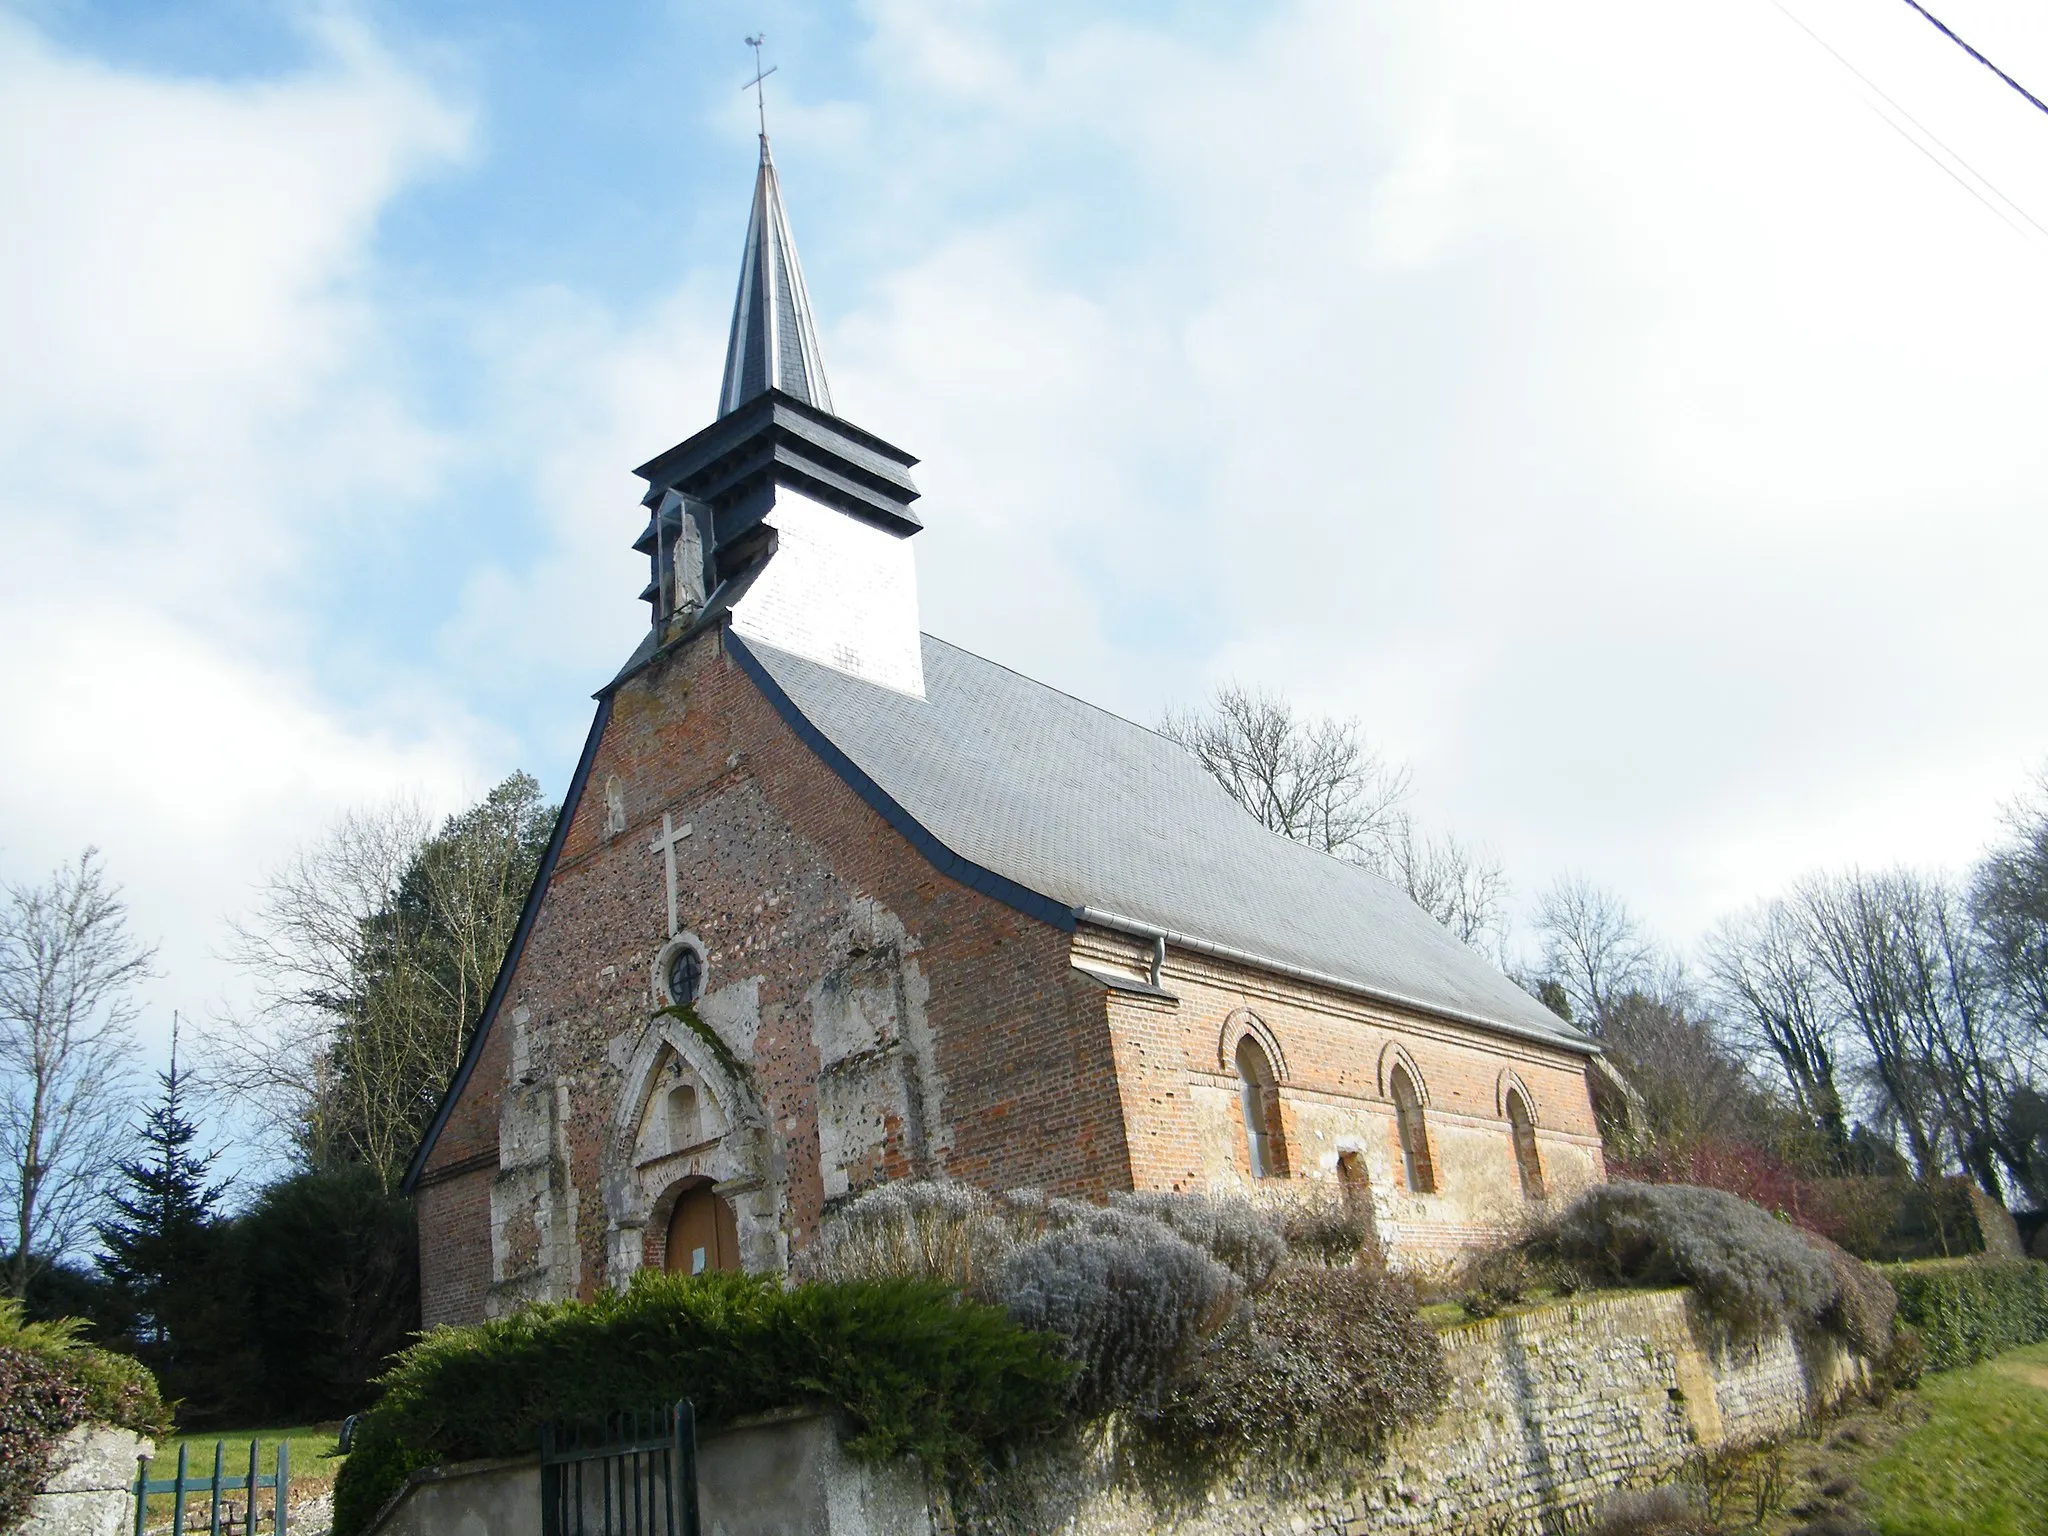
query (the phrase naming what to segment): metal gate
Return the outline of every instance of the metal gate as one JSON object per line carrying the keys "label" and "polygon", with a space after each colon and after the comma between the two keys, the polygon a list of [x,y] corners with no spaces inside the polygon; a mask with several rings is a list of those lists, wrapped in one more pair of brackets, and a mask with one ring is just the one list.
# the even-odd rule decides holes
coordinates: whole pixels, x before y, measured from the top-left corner
{"label": "metal gate", "polygon": [[[246,1474],[225,1472],[224,1442],[216,1442],[212,1473],[192,1476],[188,1463],[189,1446],[180,1445],[175,1477],[168,1479],[150,1479],[151,1458],[139,1457],[135,1485],[134,1536],[145,1536],[149,1529],[148,1508],[151,1495],[172,1495],[169,1536],[203,1530],[214,1536],[288,1536],[289,1442],[278,1443],[274,1472],[259,1472],[258,1441],[251,1440]],[[269,1511],[259,1507],[259,1495],[267,1490],[274,1494]]]}
{"label": "metal gate", "polygon": [[685,1401],[655,1412],[618,1415],[598,1430],[567,1426],[543,1426],[540,1457],[542,1536],[699,1536],[694,1418],[691,1404]]}

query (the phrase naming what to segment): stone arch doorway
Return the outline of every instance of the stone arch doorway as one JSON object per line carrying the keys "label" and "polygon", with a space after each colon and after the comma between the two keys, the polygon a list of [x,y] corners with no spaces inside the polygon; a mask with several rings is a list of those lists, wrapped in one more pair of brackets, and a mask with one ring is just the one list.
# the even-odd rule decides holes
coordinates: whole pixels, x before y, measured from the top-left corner
{"label": "stone arch doorway", "polygon": [[667,1226],[663,1267],[667,1272],[691,1275],[715,1270],[734,1271],[741,1269],[736,1217],[731,1204],[717,1193],[708,1179],[690,1183],[678,1192]]}

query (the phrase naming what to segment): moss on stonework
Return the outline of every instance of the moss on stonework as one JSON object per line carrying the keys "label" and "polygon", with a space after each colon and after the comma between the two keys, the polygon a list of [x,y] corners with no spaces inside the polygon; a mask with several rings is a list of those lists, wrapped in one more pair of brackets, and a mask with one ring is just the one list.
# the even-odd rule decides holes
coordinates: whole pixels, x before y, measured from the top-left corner
{"label": "moss on stonework", "polygon": [[727,1074],[753,1091],[755,1086],[749,1067],[741,1061],[717,1032],[706,1023],[690,1005],[677,1003],[658,1009],[656,1017],[667,1016],[682,1022],[704,1043],[720,1066]]}

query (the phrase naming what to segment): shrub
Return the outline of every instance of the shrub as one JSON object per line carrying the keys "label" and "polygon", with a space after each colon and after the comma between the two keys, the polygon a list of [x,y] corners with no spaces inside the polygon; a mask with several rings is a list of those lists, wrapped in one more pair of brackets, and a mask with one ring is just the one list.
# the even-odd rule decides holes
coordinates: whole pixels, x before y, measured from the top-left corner
{"label": "shrub", "polygon": [[1832,1270],[1836,1289],[1835,1299],[1819,1317],[1820,1325],[1844,1341],[1853,1352],[1871,1361],[1882,1361],[1892,1349],[1897,1296],[1892,1286],[1882,1275],[1828,1240],[1807,1233],[1806,1240],[1825,1256]]}
{"label": "shrub", "polygon": [[641,1273],[625,1294],[543,1305],[473,1327],[434,1330],[405,1352],[383,1380],[385,1392],[360,1425],[361,1449],[345,1462],[336,1486],[336,1536],[359,1532],[414,1468],[438,1461],[530,1452],[545,1421],[598,1421],[613,1412],[691,1399],[702,1427],[713,1428],[749,1413],[806,1405],[839,1410],[854,1430],[847,1449],[865,1460],[912,1454],[941,1478],[969,1472],[1002,1445],[1040,1435],[1062,1419],[1072,1370],[1049,1340],[1026,1332],[998,1309],[963,1300],[944,1284],[915,1280],[815,1283],[785,1289],[772,1277],[716,1273],[692,1278]]}
{"label": "shrub", "polygon": [[984,1301],[994,1301],[1002,1263],[1020,1242],[1020,1216],[969,1186],[943,1181],[908,1181],[879,1185],[830,1215],[816,1241],[796,1262],[797,1272],[807,1279],[841,1281],[915,1278],[942,1281]]}
{"label": "shrub", "polygon": [[2033,1260],[1961,1260],[1893,1267],[1887,1273],[1897,1294],[1899,1317],[1921,1335],[1928,1369],[1947,1370],[1971,1364],[2005,1350],[2048,1340],[2048,1264]]}
{"label": "shrub", "polygon": [[1063,1224],[1016,1250],[1004,1265],[999,1291],[1010,1316],[1027,1329],[1054,1334],[1078,1368],[1072,1388],[1076,1413],[1091,1418],[1117,1408],[1152,1409],[1168,1385],[1193,1361],[1202,1340],[1225,1323],[1237,1306],[1240,1285],[1230,1270],[1162,1223],[1130,1211],[1056,1202],[1047,1215]]}
{"label": "shrub", "polygon": [[1958,1177],[1922,1180],[1900,1175],[1805,1176],[1772,1152],[1753,1145],[1703,1137],[1678,1147],[1661,1148],[1634,1159],[1612,1161],[1609,1172],[1622,1179],[1655,1184],[1683,1184],[1722,1190],[1826,1238],[1867,1262],[1967,1256],[1987,1249],[1984,1218],[1972,1181]]}
{"label": "shrub", "polygon": [[800,1267],[805,1276],[838,1280],[927,1279],[958,1287],[979,1301],[1003,1306],[1022,1327],[1056,1336],[1061,1352],[1077,1366],[1071,1389],[1074,1412],[1090,1418],[1121,1407],[1151,1406],[1205,1338],[1229,1319],[1242,1287],[1264,1284],[1286,1253],[1280,1237],[1245,1201],[1198,1196],[1127,1195],[1108,1207],[1021,1190],[997,1199],[963,1185],[920,1180],[879,1186],[835,1213]]}
{"label": "shrub", "polygon": [[86,1394],[82,1421],[124,1428],[150,1439],[160,1439],[171,1432],[172,1419],[152,1372],[133,1357],[93,1347],[81,1347],[68,1356],[64,1364]]}
{"label": "shrub", "polygon": [[1628,1285],[1684,1284],[1690,1288],[1706,1312],[1736,1336],[1749,1337],[1788,1322],[1816,1324],[1836,1301],[1838,1288],[1833,1266],[1800,1232],[1729,1193],[1691,1186],[1619,1182],[1592,1188],[1565,1210],[1550,1231],[1530,1241],[1532,1250],[1570,1263],[1595,1282]]}
{"label": "shrub", "polygon": [[1668,1487],[1617,1494],[1606,1501],[1586,1536],[1719,1536],[1719,1529],[1678,1489]]}
{"label": "shrub", "polygon": [[1324,1189],[1295,1190],[1272,1208],[1272,1216],[1285,1243],[1287,1253],[1299,1261],[1335,1265],[1356,1262],[1380,1263],[1385,1261],[1369,1200],[1341,1200]]}
{"label": "shrub", "polygon": [[1156,1220],[1224,1265],[1234,1274],[1248,1295],[1262,1291],[1289,1254],[1290,1240],[1247,1200],[1224,1196],[1154,1192],[1112,1194],[1111,1206]]}
{"label": "shrub", "polygon": [[51,1452],[61,1435],[85,1418],[86,1389],[48,1355],[0,1342],[0,1530],[9,1530],[26,1517],[32,1500],[49,1476]]}
{"label": "shrub", "polygon": [[52,1448],[67,1431],[81,1423],[105,1423],[153,1436],[166,1431],[169,1419],[152,1376],[137,1361],[78,1343],[79,1322],[73,1319],[27,1322],[20,1301],[0,1298],[0,1531],[10,1530],[26,1514],[29,1502],[48,1479]]}
{"label": "shrub", "polygon": [[1519,1303],[1539,1285],[1538,1267],[1526,1250],[1518,1245],[1484,1250],[1473,1256],[1461,1267],[1458,1277],[1458,1301],[1468,1316],[1477,1319],[1495,1316],[1506,1307]]}
{"label": "shrub", "polygon": [[1219,1475],[1250,1467],[1310,1476],[1326,1465],[1376,1453],[1400,1426],[1432,1417],[1442,1404],[1448,1381],[1438,1335],[1420,1320],[1406,1282],[1376,1269],[1301,1266],[1281,1270],[1267,1290],[1247,1303],[1236,1321],[1210,1341],[1195,1366],[1152,1414],[1140,1417],[1132,1440],[1136,1470],[1158,1495],[1174,1486],[1198,1490]]}
{"label": "shrub", "polygon": [[1877,1378],[1875,1395],[1880,1402],[1887,1400],[1894,1392],[1911,1390],[1917,1387],[1926,1368],[1927,1356],[1923,1338],[1917,1329],[1895,1321],[1893,1337],[1888,1351],[1882,1360]]}
{"label": "shrub", "polygon": [[242,1274],[251,1303],[245,1309],[251,1392],[258,1413],[337,1417],[363,1407],[372,1397],[370,1384],[417,1331],[419,1315],[415,1226],[410,1201],[386,1193],[371,1167],[355,1165],[297,1175],[266,1187],[235,1225]]}

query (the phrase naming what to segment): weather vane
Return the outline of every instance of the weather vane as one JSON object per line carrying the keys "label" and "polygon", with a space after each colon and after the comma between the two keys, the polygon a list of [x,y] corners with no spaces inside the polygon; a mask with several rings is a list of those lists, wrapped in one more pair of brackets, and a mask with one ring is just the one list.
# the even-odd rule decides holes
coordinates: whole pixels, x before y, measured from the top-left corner
{"label": "weather vane", "polygon": [[757,111],[759,115],[761,138],[766,141],[764,83],[767,76],[776,72],[776,66],[761,67],[761,50],[766,40],[764,33],[746,37],[744,41],[755,52],[757,72],[756,77],[741,88],[754,89],[757,95]]}

